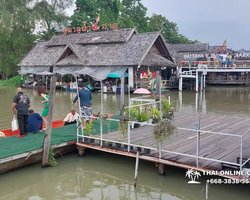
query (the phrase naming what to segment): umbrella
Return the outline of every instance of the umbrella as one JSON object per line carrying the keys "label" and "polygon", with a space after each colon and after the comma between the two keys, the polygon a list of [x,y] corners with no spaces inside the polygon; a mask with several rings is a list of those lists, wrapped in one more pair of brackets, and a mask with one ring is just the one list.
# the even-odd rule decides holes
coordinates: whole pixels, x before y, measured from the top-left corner
{"label": "umbrella", "polygon": [[150,94],[152,93],[148,90],[143,88],[138,88],[140,89],[137,89],[132,93],[137,94]]}
{"label": "umbrella", "polygon": [[[112,74],[108,74],[107,77],[108,78],[118,78],[122,77],[114,73],[110,73]],[[129,76],[128,75],[126,72],[124,75],[125,78]]]}

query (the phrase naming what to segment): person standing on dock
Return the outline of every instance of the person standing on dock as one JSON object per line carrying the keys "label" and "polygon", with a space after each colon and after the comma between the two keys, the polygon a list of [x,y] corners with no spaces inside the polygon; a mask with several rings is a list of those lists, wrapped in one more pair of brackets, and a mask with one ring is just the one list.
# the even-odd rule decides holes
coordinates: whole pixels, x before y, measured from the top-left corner
{"label": "person standing on dock", "polygon": [[46,125],[48,112],[49,104],[49,97],[48,92],[45,92],[47,91],[43,88],[45,87],[39,86],[37,87],[37,91],[40,97],[41,95],[42,99],[42,103],[44,106],[44,108],[41,115],[43,119],[44,127],[43,131],[44,130],[46,130]]}
{"label": "person standing on dock", "polygon": [[28,109],[30,106],[30,102],[28,97],[23,93],[22,88],[18,87],[16,91],[16,95],[13,100],[12,107],[12,111],[15,116],[15,108],[17,111],[17,118],[20,131],[20,134],[16,137],[25,137],[23,136],[27,135],[28,129]]}
{"label": "person standing on dock", "polygon": [[[90,122],[93,116],[92,113],[92,104],[91,106],[92,95],[90,91],[87,87],[87,84],[89,83],[79,83],[78,86],[79,92],[80,104],[81,112],[80,110],[80,115],[83,119],[82,124],[84,130],[86,127],[86,122],[88,121]],[[78,99],[78,94],[73,101],[72,105],[73,104],[75,104],[75,103]]]}

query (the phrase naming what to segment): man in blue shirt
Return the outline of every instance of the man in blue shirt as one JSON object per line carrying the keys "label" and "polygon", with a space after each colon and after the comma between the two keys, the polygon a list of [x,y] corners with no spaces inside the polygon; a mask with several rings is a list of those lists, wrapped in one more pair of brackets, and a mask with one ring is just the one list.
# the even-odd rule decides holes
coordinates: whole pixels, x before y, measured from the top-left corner
{"label": "man in blue shirt", "polygon": [[[80,104],[81,110],[80,115],[83,119],[82,124],[84,130],[86,127],[86,121],[88,121],[90,122],[93,116],[92,113],[92,107],[91,103],[92,97],[90,90],[87,88],[87,84],[89,83],[79,83],[78,86],[79,92]],[[74,104],[78,99],[78,95],[77,95],[74,100],[72,104]]]}
{"label": "man in blue shirt", "polygon": [[43,120],[41,116],[39,115],[41,114],[36,113],[35,114],[33,110],[29,110],[28,125],[28,132],[30,133],[34,133],[39,131],[42,130],[43,122]]}

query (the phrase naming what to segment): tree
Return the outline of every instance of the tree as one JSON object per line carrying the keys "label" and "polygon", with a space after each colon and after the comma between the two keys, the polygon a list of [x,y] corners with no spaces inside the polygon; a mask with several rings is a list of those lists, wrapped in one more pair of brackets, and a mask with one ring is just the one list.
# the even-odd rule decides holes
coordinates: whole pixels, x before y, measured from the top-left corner
{"label": "tree", "polygon": [[130,28],[128,27],[122,27],[125,25],[132,25],[132,23],[127,19],[130,19],[133,23],[134,27],[136,27],[138,32],[147,32],[148,30],[148,17],[146,16],[147,12],[147,8],[141,3],[141,0],[122,0],[121,9],[121,14],[120,16],[122,24],[120,25],[119,23],[119,27],[122,28]]}
{"label": "tree", "polygon": [[3,0],[0,5],[0,65],[0,70],[3,74],[3,78],[7,79],[9,75],[17,74],[18,67],[17,65],[20,60],[29,50],[33,45],[33,41],[35,40],[35,36],[32,33],[35,26],[34,21],[31,16],[31,10],[29,6],[30,0]]}
{"label": "tree", "polygon": [[120,9],[120,1],[118,0],[107,0],[103,1],[91,0],[76,0],[76,9],[71,17],[71,26],[73,27],[77,27],[82,26],[84,21],[86,21],[86,24],[91,24],[95,22],[98,15],[100,16],[100,18],[99,25],[104,24],[112,23],[116,23],[118,20]]}
{"label": "tree", "polygon": [[40,36],[40,38],[47,40],[51,39],[52,36],[56,34],[57,29],[64,25],[68,22],[69,18],[65,13],[66,13],[66,9],[72,5],[73,4],[73,0],[66,0],[68,1],[62,0],[40,0],[42,1],[37,1],[34,6],[33,9],[34,16],[36,21],[39,26],[40,31],[39,29],[38,33]]}

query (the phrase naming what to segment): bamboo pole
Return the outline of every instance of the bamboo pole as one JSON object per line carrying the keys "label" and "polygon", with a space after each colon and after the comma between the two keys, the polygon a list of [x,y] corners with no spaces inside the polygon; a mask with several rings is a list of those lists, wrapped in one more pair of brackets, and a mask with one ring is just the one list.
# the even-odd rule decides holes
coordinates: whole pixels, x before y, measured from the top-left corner
{"label": "bamboo pole", "polygon": [[49,104],[47,120],[46,129],[46,133],[44,137],[43,151],[42,166],[42,167],[46,167],[49,166],[49,154],[51,138],[52,126],[52,118],[54,102],[55,97],[55,93],[56,77],[51,77],[50,89],[49,98]]}
{"label": "bamboo pole", "polygon": [[122,115],[124,107],[124,100],[125,86],[124,74],[120,77],[121,81],[121,85],[120,98],[120,115]]}

